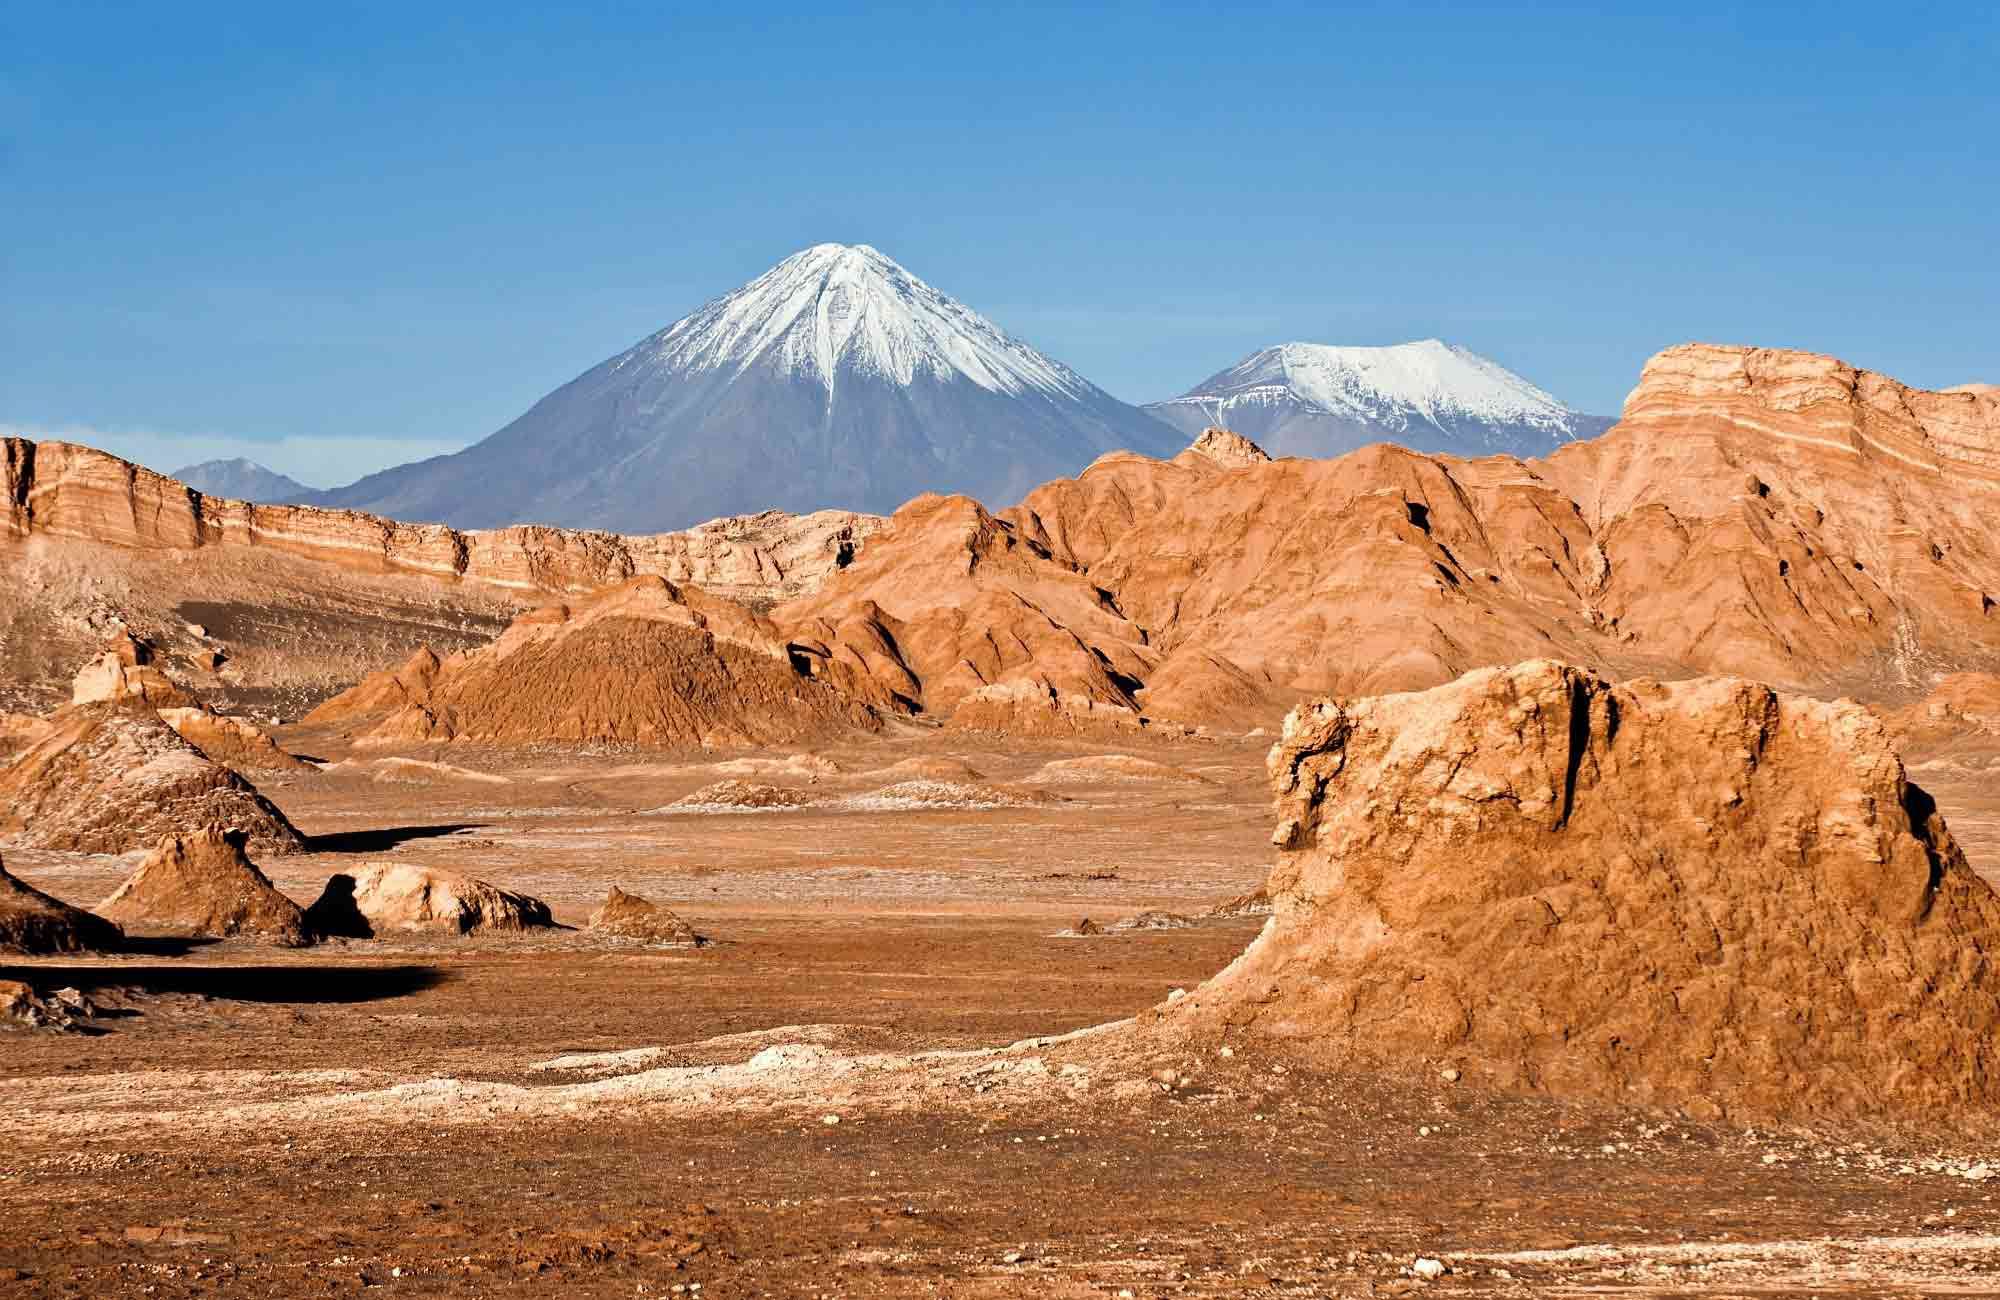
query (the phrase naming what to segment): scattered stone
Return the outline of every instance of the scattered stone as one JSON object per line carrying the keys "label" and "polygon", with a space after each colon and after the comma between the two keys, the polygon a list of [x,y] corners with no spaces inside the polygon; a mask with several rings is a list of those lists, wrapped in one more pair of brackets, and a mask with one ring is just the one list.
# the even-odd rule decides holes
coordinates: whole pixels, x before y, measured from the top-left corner
{"label": "scattered stone", "polygon": [[0,1028],[42,1028],[60,1031],[82,1031],[86,1022],[99,1016],[99,1009],[89,998],[74,988],[64,988],[46,997],[38,996],[30,985],[16,980],[0,980]]}
{"label": "scattered stone", "polygon": [[1413,1263],[1412,1270],[1418,1277],[1428,1281],[1435,1281],[1450,1271],[1447,1265],[1439,1259],[1428,1257],[1419,1257]]}

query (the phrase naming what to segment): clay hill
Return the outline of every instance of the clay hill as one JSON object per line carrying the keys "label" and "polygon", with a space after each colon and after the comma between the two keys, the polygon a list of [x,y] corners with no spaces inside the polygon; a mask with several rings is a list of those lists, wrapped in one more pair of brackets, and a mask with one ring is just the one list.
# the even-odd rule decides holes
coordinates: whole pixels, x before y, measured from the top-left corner
{"label": "clay hill", "polygon": [[185,740],[145,701],[124,698],[69,706],[50,717],[47,732],[0,770],[0,840],[27,847],[114,854],[152,846],[164,837],[214,824],[240,827],[260,854],[294,853],[304,847],[303,836],[247,781]]}
{"label": "clay hill", "polygon": [[1263,459],[1218,436],[1168,461],[1116,453],[996,514],[965,498],[921,498],[904,507],[843,572],[772,614],[817,654],[868,672],[889,690],[939,713],[995,683],[1166,718],[1226,721],[1313,692],[1367,692],[1435,686],[1473,668],[1544,653],[1620,675],[1734,672],[1801,689],[1893,696],[1920,693],[1938,671],[1992,669],[2000,654],[2000,401],[1983,392],[1930,393],[1809,353],[1687,344],[1653,358],[1612,432],[1541,459],[1451,459],[1376,445],[1334,460]]}
{"label": "clay hill", "polygon": [[537,610],[521,617],[490,645],[439,661],[421,654],[393,673],[375,675],[317,709],[305,721],[342,727],[363,745],[455,740],[519,743],[547,740],[628,742],[647,745],[713,747],[787,742],[841,728],[877,726],[874,712],[859,700],[871,683],[859,677],[837,690],[807,671],[769,621],[730,601],[653,577],[639,578],[575,602]]}
{"label": "clay hill", "polygon": [[211,825],[193,833],[163,837],[139,868],[96,908],[97,912],[135,933],[157,933],[223,938],[241,935],[260,938],[284,946],[305,946],[309,941],[300,906],[282,894],[246,855],[247,832]]}
{"label": "clay hill", "polygon": [[114,949],[120,946],[123,936],[117,925],[97,915],[62,902],[18,880],[0,862],[0,952],[18,952],[33,955]]}
{"label": "clay hill", "polygon": [[1222,974],[1162,1012],[1177,1031],[1284,1045],[1333,1063],[1567,1094],[1755,1112],[1948,1112],[2000,1100],[2000,993],[1987,975],[2000,947],[2000,897],[1970,870],[1927,794],[1908,783],[1884,725],[1858,704],[1811,701],[1733,677],[1622,684],[1549,660],[1480,671],[1432,691],[1310,705],[1293,712],[1270,759],[1281,853],[1268,883],[1276,914],[1256,943]]}

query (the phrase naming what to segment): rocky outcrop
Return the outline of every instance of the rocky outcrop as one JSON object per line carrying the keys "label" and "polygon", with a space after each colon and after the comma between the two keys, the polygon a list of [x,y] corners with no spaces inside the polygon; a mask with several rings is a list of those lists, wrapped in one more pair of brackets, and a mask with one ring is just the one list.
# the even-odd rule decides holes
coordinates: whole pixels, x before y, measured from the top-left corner
{"label": "rocky outcrop", "polygon": [[[880,724],[870,709],[802,669],[797,656],[767,620],[736,603],[656,578],[640,578],[575,602],[526,613],[492,644],[434,664],[420,658],[389,679],[374,677],[315,711],[308,720],[325,723],[356,721],[350,733],[362,744],[388,745],[443,740],[475,740],[503,743],[618,741],[660,747],[721,747],[776,743]],[[380,705],[392,711],[368,721],[369,711]]]}
{"label": "rocky outcrop", "polygon": [[123,941],[119,926],[97,915],[62,902],[18,880],[0,862],[0,951],[40,955],[117,949]]}
{"label": "rocky outcrop", "polygon": [[1267,884],[1277,912],[1258,941],[1224,973],[1161,1013],[1171,1027],[1305,1052],[1346,1067],[1451,1075],[1506,1088],[1745,1112],[1950,1111],[2000,1102],[2000,994],[1991,973],[2000,951],[2000,897],[1970,870],[1928,796],[1908,782],[1881,722],[1857,704],[1814,702],[1731,677],[1618,685],[1571,666],[1541,661],[1481,671],[1429,692],[1317,703],[1292,712],[1270,757],[1280,856]]}
{"label": "rocky outcrop", "polygon": [[610,890],[603,904],[590,918],[587,928],[595,932],[654,943],[681,946],[698,946],[706,941],[683,918],[665,906],[626,892],[614,886]]}
{"label": "rocky outcrop", "polygon": [[370,866],[354,873],[333,875],[320,898],[305,913],[307,930],[323,937],[371,938],[391,931],[435,931],[463,935],[489,931],[516,932],[555,925],[547,903],[455,872],[404,864]]}
{"label": "rocky outcrop", "polygon": [[222,938],[252,936],[281,946],[298,947],[310,942],[300,906],[282,894],[245,854],[248,836],[244,831],[211,826],[190,833],[164,837],[139,868],[95,909],[133,933]]}
{"label": "rocky outcrop", "polygon": [[305,839],[249,782],[187,742],[142,701],[124,700],[69,706],[53,715],[49,732],[0,770],[0,837],[17,845],[87,853],[116,854],[154,846],[160,839],[218,825],[241,828],[259,855],[298,852]]}
{"label": "rocky outcrop", "polygon": [[312,764],[282,749],[268,733],[246,720],[218,714],[204,708],[182,708],[162,707],[157,710],[162,720],[208,757],[238,771],[281,771],[308,772],[317,770]]}
{"label": "rocky outcrop", "polygon": [[809,591],[851,558],[880,522],[877,517],[840,510],[793,516],[777,512],[719,519],[679,532],[637,537],[526,525],[482,531],[462,531],[441,525],[403,523],[353,511],[254,504],[208,497],[174,480],[102,452],[73,444],[0,438],[0,538],[65,537],[149,550],[265,549],[370,572],[401,572],[552,594],[586,591],[646,573],[764,601]]}
{"label": "rocky outcrop", "polygon": [[1239,468],[1268,462],[1272,458],[1257,443],[1233,431],[1217,427],[1210,427],[1203,430],[1191,445],[1175,459],[1184,462],[1186,458],[1199,456],[1227,468]]}
{"label": "rocky outcrop", "polygon": [[173,681],[160,669],[144,662],[135,663],[124,660],[116,650],[108,650],[83,666],[73,680],[71,702],[77,704],[136,699],[158,708],[169,707],[199,709],[200,701],[191,693]]}

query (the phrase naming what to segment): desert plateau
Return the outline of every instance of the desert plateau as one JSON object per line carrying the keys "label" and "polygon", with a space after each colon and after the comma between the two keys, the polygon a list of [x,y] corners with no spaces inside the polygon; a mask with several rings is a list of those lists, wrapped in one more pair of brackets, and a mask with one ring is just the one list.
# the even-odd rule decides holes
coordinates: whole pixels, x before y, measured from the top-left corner
{"label": "desert plateau", "polygon": [[7,796],[1,903],[0,1289],[11,1295],[1598,1295],[1981,1294],[1998,1290],[2000,806],[2000,406],[1989,392],[1925,393],[1815,354],[1701,346],[1660,353],[1611,431],[1539,459],[1460,459],[1376,445],[1332,460],[1281,459],[1220,428],[1166,460],[1119,452],[998,512],[966,497],[922,496],[889,515],[758,516],[660,536],[414,527],[351,512],[227,501],[74,444],[6,443]]}

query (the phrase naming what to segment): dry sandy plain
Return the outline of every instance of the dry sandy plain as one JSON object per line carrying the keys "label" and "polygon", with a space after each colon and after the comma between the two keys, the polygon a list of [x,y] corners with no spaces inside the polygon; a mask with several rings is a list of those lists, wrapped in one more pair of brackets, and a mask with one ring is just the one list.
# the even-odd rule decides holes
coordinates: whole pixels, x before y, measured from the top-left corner
{"label": "dry sandy plain", "polygon": [[[309,903],[329,874],[384,860],[446,865],[548,900],[561,923],[579,927],[612,884],[670,904],[712,941],[702,948],[652,948],[575,929],[469,938],[401,937],[286,951],[245,941],[158,943],[150,954],[7,962],[0,975],[78,987],[108,1011],[91,1034],[0,1033],[0,1295],[594,1295],[1311,1296],[1352,1295],[2000,1295],[2000,1230],[1989,1145],[1950,1130],[1711,1125],[1683,1115],[1325,1074],[1244,1054],[1201,1058],[1135,1045],[1116,1025],[1224,967],[1258,933],[1262,917],[1200,915],[1258,885],[1271,862],[1267,735],[1118,746],[1172,771],[1146,779],[1046,778],[1046,762],[1112,752],[1102,743],[1022,744],[912,726],[817,753],[838,771],[749,772],[740,755],[429,750],[351,754],[329,735],[284,729],[287,747],[335,764],[327,773],[261,781],[314,848],[263,864],[287,894]],[[1912,761],[1989,880],[1997,867],[1991,753],[1959,750]],[[869,798],[913,758],[962,763],[1021,804],[900,808]],[[14,850],[9,868],[57,896],[87,902],[111,891],[129,860]],[[662,812],[661,806],[729,776],[797,787],[823,802],[804,811]],[[1104,925],[1148,910],[1201,918],[1191,926],[1063,937],[1084,916]],[[397,760],[443,761],[477,778]]]}

